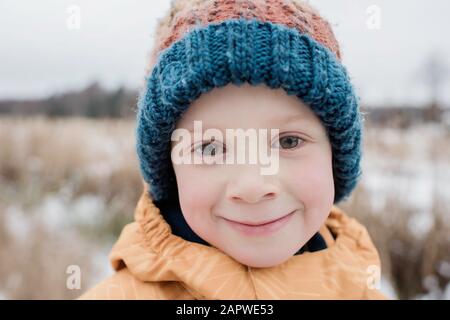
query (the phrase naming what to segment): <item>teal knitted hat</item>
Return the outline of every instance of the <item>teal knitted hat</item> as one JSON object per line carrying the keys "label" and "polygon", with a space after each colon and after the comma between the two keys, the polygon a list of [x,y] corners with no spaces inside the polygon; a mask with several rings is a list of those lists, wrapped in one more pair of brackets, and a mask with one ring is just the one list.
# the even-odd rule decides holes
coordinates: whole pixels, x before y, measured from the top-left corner
{"label": "teal knitted hat", "polygon": [[[339,51],[330,38],[334,39],[331,31],[319,33],[317,15],[306,16],[310,18],[310,27],[306,18],[303,24],[307,26],[303,28],[286,23],[281,19],[258,19],[256,15],[229,15],[204,23],[196,23],[184,32],[180,32],[180,17],[172,32],[179,32],[159,54],[146,80],[146,85],[140,93],[137,118],[137,151],[144,180],[149,186],[150,197],[157,202],[177,197],[177,184],[171,161],[171,136],[177,121],[192,102],[203,93],[229,84],[240,85],[245,82],[254,85],[264,84],[273,89],[282,88],[289,95],[295,95],[311,108],[325,127],[332,147],[332,160],[335,191],[334,203],[344,200],[355,187],[361,174],[360,162],[361,154],[362,117],[354,90],[345,68],[341,63]],[[291,6],[286,15],[296,16],[292,11],[311,12],[296,3],[290,2]],[[211,4],[219,5],[228,1],[211,1]],[[278,0],[270,2],[285,4],[289,2]]]}

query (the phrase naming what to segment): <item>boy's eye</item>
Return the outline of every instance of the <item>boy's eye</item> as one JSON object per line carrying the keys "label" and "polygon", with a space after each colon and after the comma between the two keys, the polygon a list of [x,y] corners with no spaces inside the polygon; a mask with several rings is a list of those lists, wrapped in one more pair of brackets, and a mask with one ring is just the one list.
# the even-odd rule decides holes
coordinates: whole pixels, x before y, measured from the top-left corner
{"label": "boy's eye", "polygon": [[203,156],[214,156],[225,152],[225,148],[223,144],[218,142],[216,142],[212,140],[208,142],[198,146],[192,150],[199,153]]}
{"label": "boy's eye", "polygon": [[275,147],[280,147],[284,149],[291,149],[296,148],[302,141],[303,143],[303,139],[297,136],[294,136],[290,135],[292,136],[288,136],[280,137],[275,143]]}

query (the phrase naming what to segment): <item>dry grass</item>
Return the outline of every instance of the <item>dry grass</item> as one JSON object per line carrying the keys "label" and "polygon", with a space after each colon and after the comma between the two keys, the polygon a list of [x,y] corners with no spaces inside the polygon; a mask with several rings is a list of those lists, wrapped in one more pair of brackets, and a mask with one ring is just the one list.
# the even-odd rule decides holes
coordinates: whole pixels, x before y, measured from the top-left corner
{"label": "dry grass", "polygon": [[[361,182],[348,201],[340,206],[367,226],[382,260],[383,274],[391,281],[399,299],[426,298],[450,298],[450,220],[448,194],[441,192],[450,182],[450,131],[442,127],[432,127],[428,126],[403,130],[392,128],[378,128],[367,126],[365,134],[365,156],[367,165]],[[367,199],[375,197],[365,186],[366,176],[371,174],[371,170],[377,170],[380,175],[403,177],[402,183],[394,183],[385,190],[385,199],[376,205]],[[423,182],[414,176],[421,169],[426,172],[427,188],[409,188]],[[430,199],[428,207],[417,207],[411,204],[411,200],[424,197],[423,192],[428,193],[424,196]],[[420,189],[421,192],[410,191]]]}
{"label": "dry grass", "polygon": [[[108,266],[106,255],[100,266],[93,260],[108,254],[109,248],[125,223],[130,221],[141,190],[141,183],[134,148],[134,121],[72,119],[50,120],[42,118],[0,118],[0,261],[0,298],[72,298],[101,278]],[[72,264],[80,266],[82,273],[82,291],[66,289],[66,267]]]}

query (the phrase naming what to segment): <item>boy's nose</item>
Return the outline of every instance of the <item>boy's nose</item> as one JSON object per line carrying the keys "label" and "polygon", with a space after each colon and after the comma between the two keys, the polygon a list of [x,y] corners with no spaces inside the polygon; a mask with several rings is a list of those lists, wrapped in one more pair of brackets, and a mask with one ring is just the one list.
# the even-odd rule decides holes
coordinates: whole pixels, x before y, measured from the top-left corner
{"label": "boy's nose", "polygon": [[275,176],[260,175],[259,166],[253,166],[258,168],[256,171],[255,168],[249,169],[247,165],[247,169],[239,172],[233,180],[228,183],[226,195],[228,200],[235,201],[242,201],[250,203],[256,203],[260,201],[277,198],[279,191],[279,187],[273,180]]}

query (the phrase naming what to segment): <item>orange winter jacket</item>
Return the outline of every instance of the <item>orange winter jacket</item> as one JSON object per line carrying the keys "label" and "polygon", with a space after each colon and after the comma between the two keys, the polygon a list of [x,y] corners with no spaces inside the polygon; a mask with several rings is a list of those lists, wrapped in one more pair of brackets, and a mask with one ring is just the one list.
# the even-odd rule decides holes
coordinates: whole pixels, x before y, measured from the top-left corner
{"label": "orange winter jacket", "polygon": [[173,234],[170,227],[144,189],[135,212],[135,222],[126,225],[110,254],[110,260],[115,273],[82,295],[79,299],[250,299],[387,299],[384,295],[374,288],[380,271],[379,256],[365,228],[354,219],[347,216],[341,209],[333,206],[329,216],[319,232],[327,244],[327,249],[295,255],[283,263],[269,268],[254,268],[243,265],[216,248],[185,240]]}

